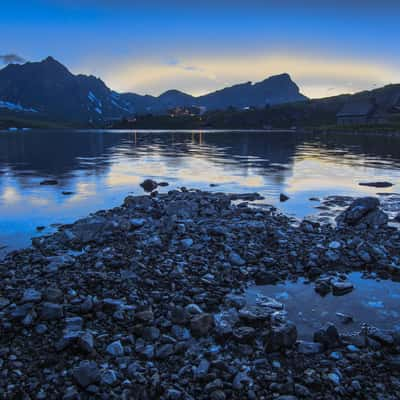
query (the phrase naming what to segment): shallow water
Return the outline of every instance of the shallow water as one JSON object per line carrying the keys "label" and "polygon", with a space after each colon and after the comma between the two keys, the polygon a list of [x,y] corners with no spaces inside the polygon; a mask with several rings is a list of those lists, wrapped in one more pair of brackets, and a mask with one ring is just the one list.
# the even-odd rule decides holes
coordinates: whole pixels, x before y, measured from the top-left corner
{"label": "shallow water", "polygon": [[[310,200],[311,196],[321,198],[330,195],[371,195],[377,192],[394,193],[400,190],[398,185],[385,189],[358,186],[358,182],[386,180],[398,184],[400,176],[400,138],[372,136],[326,135],[307,135],[295,133],[247,132],[196,132],[70,131],[57,131],[0,132],[0,249],[4,244],[9,249],[28,245],[32,236],[50,232],[52,224],[71,222],[91,212],[120,205],[128,193],[141,194],[140,182],[145,178],[168,181],[171,186],[160,191],[182,186],[228,192],[258,192],[265,197],[265,203],[274,204],[287,213],[300,217],[317,213],[318,202]],[[58,186],[40,186],[42,179],[55,179],[60,182]],[[278,201],[280,192],[288,194],[291,199],[283,204]],[[36,226],[46,226],[45,230],[39,234],[36,230]],[[67,190],[71,195],[62,195]]]}
{"label": "shallow water", "polygon": [[[256,304],[262,300],[262,296],[272,297],[283,304],[289,320],[293,321],[297,326],[299,338],[307,340],[312,339],[314,332],[326,322],[333,322],[341,333],[350,333],[359,331],[363,323],[383,329],[400,329],[400,283],[388,280],[364,279],[360,273],[351,273],[348,277],[355,287],[352,292],[342,296],[334,296],[330,294],[322,297],[315,292],[313,283],[305,284],[303,279],[293,282],[288,282],[276,285],[255,286],[248,289],[246,294],[249,304]],[[354,318],[352,323],[344,323],[336,313],[347,314]]]}

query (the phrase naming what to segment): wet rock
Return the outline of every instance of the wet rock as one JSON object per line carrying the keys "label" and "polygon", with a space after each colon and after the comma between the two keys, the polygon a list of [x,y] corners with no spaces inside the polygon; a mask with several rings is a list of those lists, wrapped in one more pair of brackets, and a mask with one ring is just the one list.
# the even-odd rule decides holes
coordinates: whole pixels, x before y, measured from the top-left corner
{"label": "wet rock", "polygon": [[392,187],[393,185],[392,183],[384,181],[379,181],[381,182],[360,182],[359,184],[360,186],[364,186],[380,188],[385,188]]}
{"label": "wet rock", "polygon": [[388,223],[388,216],[383,212],[379,208],[380,203],[378,199],[373,197],[365,197],[357,199],[342,213],[336,218],[336,221],[339,226],[342,225],[356,226],[362,224],[368,227],[375,227],[373,228],[384,226]]}
{"label": "wet rock", "polygon": [[100,378],[100,371],[98,367],[96,362],[92,361],[81,361],[79,365],[73,371],[73,376],[76,381],[80,386],[85,388],[92,384],[94,384],[98,382]]}
{"label": "wet rock", "polygon": [[354,288],[353,284],[349,281],[343,281],[334,279],[331,282],[332,289],[333,295],[338,296],[344,295],[350,293]]}
{"label": "wet rock", "polygon": [[299,353],[308,355],[321,353],[323,351],[323,347],[321,343],[302,341],[298,341],[297,344],[297,350]]}
{"label": "wet rock", "polygon": [[332,348],[338,346],[340,343],[340,339],[338,331],[335,325],[331,323],[327,323],[320,329],[314,333],[314,337],[313,338],[314,342],[320,343],[326,348]]}
{"label": "wet rock", "polygon": [[274,310],[270,308],[258,306],[247,306],[239,310],[239,318],[250,324],[254,324],[258,325],[260,323],[264,323],[271,320],[271,315],[273,314]]}
{"label": "wet rock", "polygon": [[315,287],[315,291],[322,296],[324,296],[331,292],[331,285],[329,281],[325,280],[321,280],[321,281],[316,282]]}
{"label": "wet rock", "polygon": [[40,182],[40,185],[45,185],[49,186],[54,185],[58,185],[58,181],[56,180],[48,179],[50,180],[44,180]]}
{"label": "wet rock", "polygon": [[147,179],[140,184],[140,185],[144,190],[144,191],[148,192],[152,192],[153,190],[157,189],[158,183],[154,181],[155,180]]}
{"label": "wet rock", "polygon": [[343,324],[348,324],[352,323],[354,319],[353,318],[351,315],[338,312],[336,312],[336,315],[340,320]]}
{"label": "wet rock", "polygon": [[266,344],[266,349],[269,351],[277,351],[292,348],[295,344],[297,340],[297,330],[296,325],[290,322],[286,322],[276,326],[272,326],[271,330],[268,336]]}
{"label": "wet rock", "polygon": [[289,200],[289,196],[286,195],[282,193],[280,195],[280,202],[287,202],[285,201]]}

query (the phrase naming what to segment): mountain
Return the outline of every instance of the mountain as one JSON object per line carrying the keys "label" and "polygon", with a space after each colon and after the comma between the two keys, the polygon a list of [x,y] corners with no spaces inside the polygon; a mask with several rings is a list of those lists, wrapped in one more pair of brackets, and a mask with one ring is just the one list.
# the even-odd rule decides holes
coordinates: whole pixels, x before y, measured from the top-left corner
{"label": "mountain", "polygon": [[130,104],[122,100],[119,94],[110,90],[101,80],[92,76],[74,75],[65,67],[53,58],[49,57],[41,62],[29,63],[21,65],[11,64],[0,70],[0,108],[12,111],[28,112],[62,120],[89,121],[98,122],[108,118],[119,118],[124,115],[130,115],[132,111]]}
{"label": "mountain", "polygon": [[282,74],[268,78],[261,82],[253,84],[249,82],[237,85],[227,88],[199,97],[197,101],[207,107],[207,109],[224,109],[231,106],[236,108],[251,107],[263,107],[267,105],[273,105],[308,100],[305,96],[301,94],[298,86],[293,82],[288,74]]}
{"label": "mountain", "polygon": [[40,62],[29,62],[23,65],[11,64],[0,70],[0,112],[23,113],[58,120],[88,122],[98,124],[108,120],[123,118],[138,114],[162,114],[175,107],[201,106],[209,110],[225,109],[229,107],[241,108],[248,107],[259,107],[308,100],[301,94],[297,85],[293,82],[288,74],[277,75],[255,84],[249,82],[230,87],[199,97],[195,97],[177,90],[170,90],[157,97],[132,93],[126,93],[120,94],[108,88],[103,81],[93,76],[79,75],[72,74],[67,68],[51,56]]}

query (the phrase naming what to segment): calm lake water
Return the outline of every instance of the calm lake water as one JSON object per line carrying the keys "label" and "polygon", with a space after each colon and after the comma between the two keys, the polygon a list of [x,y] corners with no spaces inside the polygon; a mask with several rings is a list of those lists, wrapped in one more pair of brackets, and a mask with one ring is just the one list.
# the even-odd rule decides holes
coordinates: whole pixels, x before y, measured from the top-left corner
{"label": "calm lake water", "polygon": [[[311,196],[321,198],[330,195],[370,195],[379,192],[393,193],[400,190],[398,186],[400,175],[400,138],[372,136],[324,135],[289,133],[245,132],[100,131],[31,131],[27,132],[0,132],[0,247],[7,246],[3,251],[28,245],[32,236],[50,232],[54,224],[71,222],[94,211],[120,205],[127,194],[143,194],[139,184],[145,177],[169,182],[170,186],[160,191],[166,191],[180,186],[230,192],[258,192],[264,196],[266,203],[276,205],[285,212],[301,218],[316,213],[319,202],[310,201]],[[380,189],[358,186],[359,181],[389,181],[395,184],[392,188]],[[43,186],[39,183],[45,179],[59,180],[58,186]],[[286,193],[291,199],[283,204],[279,202],[280,193]],[[42,233],[36,231],[37,226],[47,226]],[[62,192],[73,192],[69,196]]]}
{"label": "calm lake water", "polygon": [[[353,284],[355,288],[352,292],[343,296],[334,296],[330,294],[324,297],[317,295],[314,289],[315,284],[305,284],[303,279],[293,282],[280,283],[276,285],[254,286],[247,291],[247,299],[250,304],[261,304],[266,297],[273,298],[283,304],[288,319],[294,322],[298,330],[299,339],[312,340],[314,332],[325,323],[333,321],[341,333],[359,332],[364,323],[382,329],[400,329],[399,319],[400,315],[399,303],[400,295],[400,283],[388,280],[380,280],[378,284],[375,279],[364,279],[361,273],[350,273],[348,277]],[[345,324],[337,313],[341,313],[352,317],[354,320]]]}

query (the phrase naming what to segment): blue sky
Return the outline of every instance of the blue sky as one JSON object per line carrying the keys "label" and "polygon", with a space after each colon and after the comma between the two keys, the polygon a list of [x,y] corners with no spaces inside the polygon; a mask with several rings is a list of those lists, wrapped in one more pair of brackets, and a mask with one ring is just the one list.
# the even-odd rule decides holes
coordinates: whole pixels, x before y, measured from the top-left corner
{"label": "blue sky", "polygon": [[61,61],[75,73],[89,73],[100,77],[112,88],[119,91],[158,94],[169,88],[176,88],[194,94],[200,94],[239,82],[260,80],[277,73],[288,72],[307,96],[320,97],[346,92],[353,92],[400,81],[400,53],[397,48],[400,35],[400,5],[394,1],[351,0],[299,1],[245,0],[207,0],[192,2],[177,0],[162,1],[108,0],[28,0],[20,1],[2,0],[0,17],[0,54],[16,54],[28,60],[39,60],[51,55]]}

